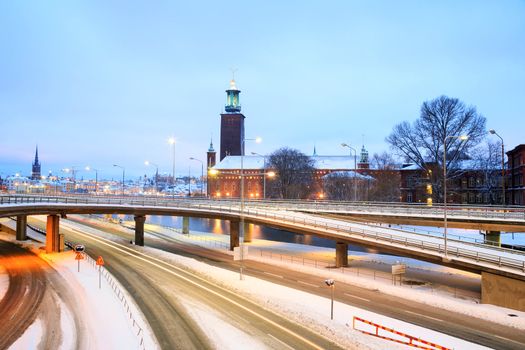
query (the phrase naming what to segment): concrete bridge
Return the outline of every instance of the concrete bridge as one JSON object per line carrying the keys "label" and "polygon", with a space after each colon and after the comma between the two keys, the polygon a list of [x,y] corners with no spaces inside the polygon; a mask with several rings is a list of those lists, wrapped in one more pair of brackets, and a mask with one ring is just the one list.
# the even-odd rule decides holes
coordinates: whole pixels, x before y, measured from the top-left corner
{"label": "concrete bridge", "polygon": [[274,227],[299,233],[315,235],[336,241],[336,267],[348,264],[348,243],[370,247],[388,253],[410,257],[481,274],[482,278],[482,302],[495,304],[525,311],[525,253],[518,251],[476,243],[448,240],[446,249],[442,238],[422,235],[416,233],[339,220],[335,218],[321,217],[302,212],[286,211],[277,207],[249,205],[242,214],[237,202],[179,200],[171,201],[167,200],[157,201],[141,198],[81,197],[74,198],[60,197],[16,197],[2,196],[0,200],[0,217],[17,217],[17,239],[21,240],[25,239],[25,229],[28,215],[48,215],[46,235],[46,251],[51,252],[59,251],[59,219],[70,214],[124,214],[133,215],[135,219],[135,244],[144,246],[144,223],[147,215],[159,215],[213,218],[230,221],[230,249],[239,245],[239,221],[243,215],[245,221]]}

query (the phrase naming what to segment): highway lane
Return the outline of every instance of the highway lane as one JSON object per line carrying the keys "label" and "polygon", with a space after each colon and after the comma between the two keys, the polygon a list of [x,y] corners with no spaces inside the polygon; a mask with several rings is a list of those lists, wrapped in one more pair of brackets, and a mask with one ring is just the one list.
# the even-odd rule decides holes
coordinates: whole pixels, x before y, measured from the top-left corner
{"label": "highway lane", "polygon": [[[469,317],[451,310],[445,310],[383,294],[376,291],[357,287],[337,281],[337,287],[335,291],[335,299],[341,302],[431,329],[479,344],[497,349],[525,349],[525,335],[512,328],[499,325],[486,321]],[[250,260],[245,260],[245,273],[255,277],[329,298],[331,293],[324,285],[323,278]],[[194,258],[215,266],[237,271],[239,267],[237,262],[233,262],[231,256],[216,250],[206,249],[196,245],[186,244],[166,235],[154,233],[159,239],[146,239],[146,245],[173,253]],[[116,229],[110,229],[101,223],[84,221],[84,224],[104,230],[123,237],[123,241],[128,241],[132,234],[127,235]]]}
{"label": "highway lane", "polygon": [[21,248],[14,244],[0,240],[0,263],[6,268],[10,281],[8,289],[0,302],[0,349],[6,349],[16,341],[35,320],[38,315],[41,303],[46,293],[47,282],[44,270],[44,263],[35,255]]}
{"label": "highway lane", "polygon": [[79,230],[66,228],[62,225],[61,230],[69,241],[80,242],[86,245],[88,254],[94,257],[102,255],[108,264],[107,268],[124,286],[134,298],[148,320],[162,348],[171,349],[179,348],[190,349],[201,349],[212,348],[200,328],[208,325],[197,325],[187,314],[183,306],[185,299],[207,305],[220,315],[222,319],[247,333],[252,338],[269,348],[282,349],[284,344],[296,349],[339,349],[340,347],[325,338],[238,295],[217,285],[197,276],[192,273],[161,260],[145,255],[130,248],[127,238],[121,245],[83,233]]}

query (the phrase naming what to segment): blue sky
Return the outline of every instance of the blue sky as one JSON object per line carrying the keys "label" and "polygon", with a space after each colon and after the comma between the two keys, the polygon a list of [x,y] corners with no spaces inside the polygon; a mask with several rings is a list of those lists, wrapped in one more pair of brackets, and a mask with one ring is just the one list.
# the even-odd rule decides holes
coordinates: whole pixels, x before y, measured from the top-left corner
{"label": "blue sky", "polygon": [[187,174],[189,165],[195,174],[200,173],[200,164],[187,160],[190,156],[204,160],[211,134],[219,152],[220,113],[224,105],[231,67],[237,67],[236,79],[246,120],[246,136],[262,136],[263,144],[247,144],[247,152],[269,153],[282,146],[295,147],[310,155],[315,143],[318,154],[329,155],[345,154],[341,141],[360,147],[363,139],[371,154],[389,149],[384,140],[396,123],[417,119],[421,102],[446,94],[475,106],[487,119],[487,127],[496,129],[510,148],[524,142],[525,55],[525,1],[239,1],[217,2],[133,1],[4,1],[0,3],[0,115],[2,123],[0,142],[0,176],[18,171],[28,175],[35,147],[38,143],[44,173],[75,165],[90,165],[100,170],[99,175],[107,178],[121,174],[112,164],[122,164],[130,175],[152,174],[153,169],[143,166],[146,159],[158,164],[161,172],[171,172],[171,148],[166,141],[171,135],[176,137],[176,173]]}

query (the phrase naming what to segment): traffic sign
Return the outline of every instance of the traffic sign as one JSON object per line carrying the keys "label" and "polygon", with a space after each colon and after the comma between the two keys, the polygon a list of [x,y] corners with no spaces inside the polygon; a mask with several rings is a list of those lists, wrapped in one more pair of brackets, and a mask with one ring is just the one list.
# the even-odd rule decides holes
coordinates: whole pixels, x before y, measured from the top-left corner
{"label": "traffic sign", "polygon": [[104,266],[104,261],[102,257],[103,256],[99,256],[96,261],[96,265],[100,266]]}
{"label": "traffic sign", "polygon": [[84,255],[80,252],[77,252],[76,255],[75,260],[82,260],[84,259]]}

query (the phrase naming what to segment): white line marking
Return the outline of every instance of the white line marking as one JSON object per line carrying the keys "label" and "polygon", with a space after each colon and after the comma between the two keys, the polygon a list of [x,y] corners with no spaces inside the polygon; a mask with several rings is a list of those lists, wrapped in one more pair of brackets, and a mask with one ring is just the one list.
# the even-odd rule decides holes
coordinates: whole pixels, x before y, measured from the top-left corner
{"label": "white line marking", "polygon": [[493,333],[493,337],[494,336],[501,339],[511,342],[515,342],[515,341],[508,338],[502,337],[503,336],[494,335]]}
{"label": "white line marking", "polygon": [[281,340],[277,338],[271,334],[267,333],[269,334],[266,334],[275,340],[279,343],[283,345],[289,349],[295,350],[294,348],[285,343]]}
{"label": "white line marking", "polygon": [[405,310],[403,310],[407,313],[415,315],[420,316],[437,321],[442,322],[443,322],[443,320],[432,317],[422,314],[418,313]]}
{"label": "white line marking", "polygon": [[311,283],[300,281],[298,280],[297,282],[302,284],[314,287],[319,288],[319,285],[316,285]]}
{"label": "white line marking", "polygon": [[365,298],[360,297],[346,293],[343,293],[347,296],[361,300],[368,302],[370,302],[370,300]]}
{"label": "white line marking", "polygon": [[267,272],[262,272],[265,274],[275,277],[279,278],[284,279],[284,277],[280,275],[275,274]]}
{"label": "white line marking", "polygon": [[[276,327],[314,348],[317,349],[322,350],[322,348],[300,335],[270,319],[254,311],[249,307],[242,305],[226,296],[186,277],[159,264],[162,264],[183,273],[188,273],[183,269],[170,264],[164,261],[140,252],[129,248],[123,245],[101,237],[93,237],[92,235],[84,233],[76,229],[71,229],[78,234],[92,240],[97,241],[100,243],[144,262],[152,265],[189,283],[206,291],[222,299],[233,304],[247,312]],[[206,283],[213,284],[203,278],[195,275],[191,277]],[[214,287],[225,292],[232,293],[226,289],[215,285]],[[246,302],[253,303],[253,302],[243,298]]]}

